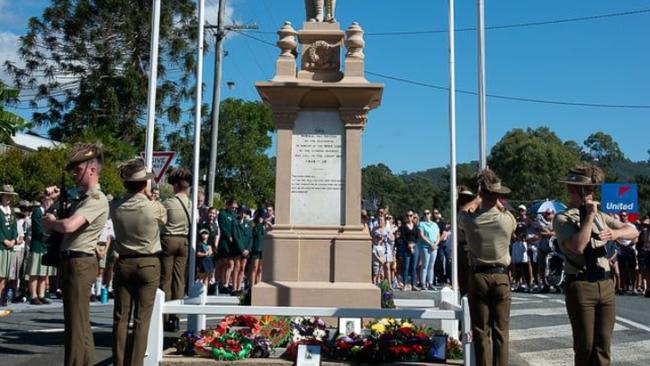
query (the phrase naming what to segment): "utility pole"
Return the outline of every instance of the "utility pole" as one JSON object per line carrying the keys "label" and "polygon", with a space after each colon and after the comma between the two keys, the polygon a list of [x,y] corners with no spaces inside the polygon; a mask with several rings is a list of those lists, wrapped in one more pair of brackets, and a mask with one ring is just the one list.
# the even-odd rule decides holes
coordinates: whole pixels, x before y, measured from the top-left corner
{"label": "utility pole", "polygon": [[217,26],[207,25],[205,29],[216,29],[215,36],[215,52],[214,75],[213,92],[211,110],[211,126],[210,155],[208,171],[208,189],[206,202],[208,206],[212,206],[214,201],[217,153],[218,149],[218,126],[220,110],[221,89],[223,48],[223,43],[227,30],[250,29],[257,29],[258,27],[254,25],[236,25],[226,26],[224,23],[225,19],[225,6],[226,0],[219,0]]}

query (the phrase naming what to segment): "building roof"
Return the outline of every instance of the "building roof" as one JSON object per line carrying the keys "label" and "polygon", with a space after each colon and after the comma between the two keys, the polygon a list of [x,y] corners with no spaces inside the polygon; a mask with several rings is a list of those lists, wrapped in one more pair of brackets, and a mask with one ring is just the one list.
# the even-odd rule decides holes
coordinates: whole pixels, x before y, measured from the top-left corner
{"label": "building roof", "polygon": [[27,132],[16,132],[14,136],[12,136],[13,141],[12,145],[18,148],[30,151],[35,151],[41,148],[53,148],[61,146],[63,144],[61,142],[52,140],[41,136],[33,132],[29,131]]}

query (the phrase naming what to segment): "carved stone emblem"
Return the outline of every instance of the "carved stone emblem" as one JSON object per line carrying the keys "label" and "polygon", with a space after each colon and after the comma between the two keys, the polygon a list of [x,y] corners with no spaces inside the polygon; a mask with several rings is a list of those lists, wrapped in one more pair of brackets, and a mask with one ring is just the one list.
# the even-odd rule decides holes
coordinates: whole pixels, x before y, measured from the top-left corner
{"label": "carved stone emblem", "polygon": [[316,71],[339,70],[339,61],[337,57],[337,45],[332,45],[325,41],[319,40],[310,45],[308,49],[303,56],[303,70]]}

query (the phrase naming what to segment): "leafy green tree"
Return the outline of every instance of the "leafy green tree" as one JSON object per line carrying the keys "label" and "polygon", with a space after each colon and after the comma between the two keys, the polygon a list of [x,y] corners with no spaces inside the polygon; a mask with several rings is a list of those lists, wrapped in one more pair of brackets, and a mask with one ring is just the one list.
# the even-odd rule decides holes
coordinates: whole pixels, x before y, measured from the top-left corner
{"label": "leafy green tree", "polygon": [[12,138],[13,134],[16,130],[30,127],[30,124],[23,118],[13,113],[4,110],[5,105],[17,98],[19,91],[14,89],[7,88],[5,84],[0,79],[0,143],[8,144],[12,142]]}
{"label": "leafy green tree", "polygon": [[588,136],[584,143],[584,153],[587,160],[596,161],[600,166],[609,167],[612,163],[626,159],[618,144],[612,137],[612,136],[600,131]]}
{"label": "leafy green tree", "polygon": [[[63,173],[67,189],[75,186],[70,173],[64,170],[67,163],[67,150],[63,148],[48,149],[42,148],[34,152],[27,152],[16,149],[10,149],[0,155],[0,166],[4,167],[0,171],[0,183],[5,184],[12,184],[21,198],[33,200],[48,186],[55,185],[60,186]],[[103,191],[117,196],[124,192],[122,183],[118,176],[115,164],[107,160],[103,165],[100,182]]]}
{"label": "leafy green tree", "polygon": [[563,143],[548,127],[541,127],[536,129],[514,129],[508,132],[492,149],[487,163],[513,191],[510,198],[514,200],[534,200],[547,198],[552,199],[566,199],[564,186],[557,182],[566,176],[567,171],[581,159],[574,147]]}
{"label": "leafy green tree", "polygon": [[[27,33],[20,38],[20,53],[26,64],[22,68],[8,61],[4,65],[17,87],[28,92],[33,106],[46,104],[47,111],[34,113],[33,119],[36,124],[51,126],[50,136],[58,140],[67,141],[89,132],[94,136],[103,140],[121,140],[131,147],[130,155],[139,151],[132,146],[143,146],[150,47],[151,1],[131,0],[53,0],[40,17],[29,19]],[[160,27],[160,59],[158,69],[157,114],[173,124],[180,121],[182,103],[191,96],[195,57],[196,21],[194,1],[189,0],[162,1]]]}
{"label": "leafy green tree", "polygon": [[[275,129],[270,109],[260,102],[246,101],[239,99],[226,99],[221,103],[220,110],[218,148],[215,190],[222,197],[234,197],[240,201],[250,204],[260,204],[266,202],[271,202],[274,198],[274,173],[272,160],[266,155],[266,151],[272,146],[272,134]],[[169,135],[168,140],[171,149],[179,153],[179,164],[191,168],[193,160],[193,124],[188,122],[178,131]],[[202,125],[200,155],[201,155],[200,166],[201,175],[207,174],[209,159],[210,127],[206,117]]]}

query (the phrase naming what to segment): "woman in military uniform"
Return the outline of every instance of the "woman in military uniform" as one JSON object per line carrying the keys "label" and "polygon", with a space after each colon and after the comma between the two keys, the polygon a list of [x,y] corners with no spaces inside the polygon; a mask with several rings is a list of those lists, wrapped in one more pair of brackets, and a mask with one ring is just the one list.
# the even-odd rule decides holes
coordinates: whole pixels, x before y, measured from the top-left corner
{"label": "woman in military uniform", "polygon": [[615,318],[615,291],[605,247],[608,241],[623,239],[631,240],[638,236],[636,227],[625,225],[598,210],[598,203],[593,200],[594,187],[603,183],[604,174],[601,169],[592,165],[580,165],[571,169],[567,178],[561,182],[567,185],[569,201],[569,209],[555,216],[553,226],[559,246],[565,257],[565,269],[567,280],[565,296],[567,311],[572,325],[575,365],[582,366],[610,365],[610,347]]}
{"label": "woman in military uniform", "polygon": [[[111,203],[111,216],[113,220],[115,236],[115,249],[119,256],[115,265],[115,297],[113,331],[113,363],[118,366],[126,365],[135,366],[143,364],[146,349],[149,327],[155,296],[160,280],[160,260],[161,248],[159,227],[167,222],[167,212],[161,203],[153,199],[147,182],[154,176],[147,171],[142,159],[134,159],[123,164],[119,169],[119,174],[127,191],[125,197]],[[128,341],[129,314],[132,314],[133,326],[132,340]]]}

